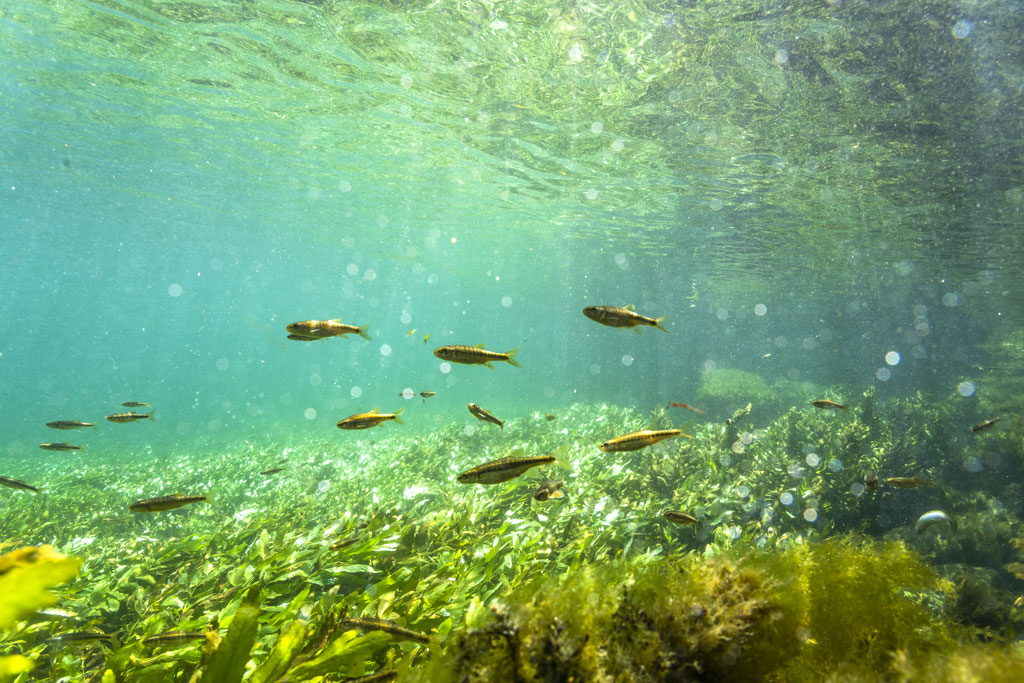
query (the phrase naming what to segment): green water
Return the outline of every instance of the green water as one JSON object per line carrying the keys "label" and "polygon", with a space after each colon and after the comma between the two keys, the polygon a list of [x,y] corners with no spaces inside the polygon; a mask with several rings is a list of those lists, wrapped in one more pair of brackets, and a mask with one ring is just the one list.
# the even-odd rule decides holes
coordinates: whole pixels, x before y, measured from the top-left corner
{"label": "green water", "polygon": [[[63,596],[87,625],[131,637],[233,614],[242,592],[211,599],[230,573],[265,564],[287,574],[266,544],[302,546],[315,628],[326,628],[324,592],[340,585],[345,609],[436,629],[450,617],[457,632],[473,595],[491,598],[535,576],[618,556],[718,551],[735,544],[771,550],[799,538],[854,532],[905,539],[940,566],[956,560],[997,572],[1008,605],[1021,590],[1013,572],[1020,426],[1024,181],[1020,162],[1024,89],[1021,8],[1007,2],[449,2],[241,1],[176,2],[99,0],[94,2],[17,2],[0,9],[0,244],[2,415],[0,474],[37,485],[40,495],[0,488],[0,542],[48,543],[93,563]],[[456,552],[443,534],[415,530],[427,515],[447,515],[455,538],[477,529],[506,583],[463,565],[455,593],[414,607],[415,581],[381,604],[379,580],[406,581],[420,554]],[[526,482],[483,489],[456,484],[458,472],[499,456],[550,453],[564,445],[571,455],[563,518],[535,506]],[[931,506],[1001,527],[983,543],[945,554],[906,531]],[[693,442],[627,456],[596,451],[607,438],[648,426],[683,427]],[[519,347],[518,367],[445,364],[432,351],[444,344],[482,344],[499,353]],[[308,343],[285,339],[291,321],[334,318],[369,327],[370,342],[354,335]],[[615,330],[583,317],[585,305],[627,306],[665,321],[667,329]],[[156,577],[162,602],[146,606],[123,584],[113,604],[96,596],[113,578],[105,563]],[[144,518],[126,512],[140,498],[215,491],[214,504]],[[881,475],[937,479],[941,488],[880,496],[852,489],[872,467]],[[341,432],[335,422],[353,413],[402,409],[403,422],[364,432]],[[63,627],[44,621],[8,634],[0,652],[41,652],[40,640]],[[682,541],[659,517],[666,507],[698,511],[701,525]],[[155,420],[114,425],[103,418],[131,400],[149,403]],[[405,645],[379,652],[346,676],[425,654]],[[340,566],[370,567],[380,545],[395,544],[399,557],[350,583]],[[326,545],[366,527],[369,540],[334,565]],[[512,539],[508,518],[522,521],[546,554]],[[817,413],[808,401],[828,397],[850,404],[850,413]],[[54,431],[44,423],[65,418],[99,423],[95,430]],[[470,416],[470,401],[508,422],[502,431]],[[101,669],[61,661],[63,675],[87,678]],[[85,447],[71,454],[40,450],[37,444],[62,441]],[[263,622],[260,640],[269,648],[284,624]],[[212,544],[218,560],[180,548],[175,543]],[[750,401],[753,412],[727,431],[724,421]],[[186,679],[199,661],[196,653],[171,669]],[[1001,415],[996,428],[975,435],[970,426]],[[301,582],[294,577],[277,595],[295,597]],[[782,524],[754,528],[767,509]],[[265,530],[264,550],[242,553]],[[233,574],[238,591],[260,580]],[[776,502],[788,490],[804,509]],[[165,544],[169,556],[155,560],[151,543]],[[662,410],[673,401],[706,411]],[[143,671],[117,665],[128,681]]]}

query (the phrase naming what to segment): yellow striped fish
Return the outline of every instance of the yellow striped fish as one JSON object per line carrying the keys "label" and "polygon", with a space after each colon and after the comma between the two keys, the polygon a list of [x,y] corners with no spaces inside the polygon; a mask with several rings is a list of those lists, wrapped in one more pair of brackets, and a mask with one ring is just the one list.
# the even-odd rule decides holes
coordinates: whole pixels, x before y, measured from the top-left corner
{"label": "yellow striped fish", "polygon": [[680,436],[687,438],[693,438],[677,429],[669,429],[667,430],[643,430],[623,435],[603,442],[599,447],[601,451],[610,452],[635,451],[657,443],[665,439]]}

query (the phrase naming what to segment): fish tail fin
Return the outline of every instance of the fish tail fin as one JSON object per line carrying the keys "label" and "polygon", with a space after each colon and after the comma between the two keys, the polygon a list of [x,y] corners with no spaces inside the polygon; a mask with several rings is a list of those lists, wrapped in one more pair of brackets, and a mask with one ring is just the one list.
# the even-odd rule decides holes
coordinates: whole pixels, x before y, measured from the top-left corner
{"label": "fish tail fin", "polygon": [[216,494],[212,491],[205,493],[204,495],[206,504],[213,504],[216,498]]}
{"label": "fish tail fin", "polygon": [[372,339],[367,332],[371,326],[365,325],[358,328],[358,334],[362,337],[368,341],[372,341]]}
{"label": "fish tail fin", "polygon": [[655,318],[655,327],[667,333],[669,331],[661,324],[671,316],[668,315]]}
{"label": "fish tail fin", "polygon": [[503,431],[504,426],[505,422],[500,420],[498,420],[498,424],[500,429]]}
{"label": "fish tail fin", "polygon": [[519,363],[514,360],[521,348],[517,347],[506,353],[507,357],[507,362],[515,367],[519,368],[523,367]]}
{"label": "fish tail fin", "polygon": [[404,424],[404,421],[399,416],[407,409],[403,406],[398,410],[394,414],[394,420],[399,424]]}
{"label": "fish tail fin", "polygon": [[564,444],[552,453],[552,455],[555,459],[554,464],[559,467],[566,469],[573,469],[569,463],[567,455],[569,451],[569,446]]}
{"label": "fish tail fin", "polygon": [[147,414],[147,419],[154,421],[155,421],[155,418],[153,417],[155,413],[155,409],[154,409]]}

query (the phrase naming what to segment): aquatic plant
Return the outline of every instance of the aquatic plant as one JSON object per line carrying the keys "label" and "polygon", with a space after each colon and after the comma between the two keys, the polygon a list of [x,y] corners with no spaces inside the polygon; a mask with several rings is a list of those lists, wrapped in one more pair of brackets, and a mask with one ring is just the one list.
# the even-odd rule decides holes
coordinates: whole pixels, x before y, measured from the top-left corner
{"label": "aquatic plant", "polygon": [[913,553],[900,543],[874,544],[835,539],[816,546],[798,546],[780,554],[734,553],[709,560],[690,555],[653,560],[645,558],[592,565],[569,575],[530,582],[488,612],[479,609],[467,616],[467,626],[424,666],[410,673],[409,681],[684,680],[821,680],[822,675],[849,672],[878,676],[889,672],[895,654],[912,659],[949,650],[959,629],[936,616],[934,600],[950,590]]}

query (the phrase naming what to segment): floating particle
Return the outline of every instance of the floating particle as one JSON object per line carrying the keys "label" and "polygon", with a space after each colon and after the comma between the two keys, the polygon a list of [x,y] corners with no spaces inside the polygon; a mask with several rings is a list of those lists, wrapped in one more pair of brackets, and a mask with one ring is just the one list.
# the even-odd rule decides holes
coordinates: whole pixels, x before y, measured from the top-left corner
{"label": "floating particle", "polygon": [[354,263],[350,263],[346,268],[346,272],[350,275],[356,275],[359,271],[359,266]]}
{"label": "floating particle", "polygon": [[596,135],[600,134],[603,130],[603,125],[600,121],[596,121],[592,123],[590,128],[592,133]]}
{"label": "floating particle", "polygon": [[885,361],[888,365],[893,366],[898,365],[901,359],[900,354],[895,351],[889,351],[885,356]]}
{"label": "floating particle", "polygon": [[740,485],[737,489],[737,493],[741,498],[745,498],[750,494],[750,489],[745,485]]}
{"label": "floating particle", "polygon": [[226,358],[219,358],[216,362],[217,369],[223,371],[228,369],[230,365],[230,361]]}
{"label": "floating particle", "polygon": [[318,484],[317,489],[318,493],[322,494],[327,492],[330,488],[330,482],[327,480],[321,480]]}
{"label": "floating particle", "polygon": [[506,295],[502,297],[501,301],[501,305],[506,308],[512,307],[512,298]]}
{"label": "floating particle", "polygon": [[841,461],[837,458],[833,458],[828,461],[828,466],[831,471],[837,473],[843,469],[843,465]]}
{"label": "floating particle", "polygon": [[167,291],[170,296],[175,298],[180,297],[183,292],[183,288],[178,283],[174,283],[169,286]]}
{"label": "floating particle", "polygon": [[389,356],[392,352],[392,347],[387,344],[383,344],[380,348],[380,352],[382,356]]}
{"label": "floating particle", "polygon": [[951,30],[954,37],[958,39],[963,39],[969,36],[972,30],[973,26],[972,22],[966,19],[959,19],[953,26]]}
{"label": "floating particle", "polygon": [[632,365],[634,361],[634,357],[629,354],[625,354],[621,359],[622,364],[627,367]]}
{"label": "floating particle", "polygon": [[876,374],[877,379],[883,381],[887,381],[891,378],[892,374],[888,368],[883,367],[877,369]]}
{"label": "floating particle", "polygon": [[778,49],[775,53],[774,58],[774,62],[779,66],[783,66],[789,63],[790,56],[789,51],[784,49]]}
{"label": "floating particle", "polygon": [[785,492],[780,495],[780,502],[784,505],[788,506],[792,504],[794,499],[793,495],[789,492]]}
{"label": "floating particle", "polygon": [[804,519],[808,522],[812,523],[816,521],[818,517],[818,511],[814,508],[806,508],[803,514]]}
{"label": "floating particle", "polygon": [[350,391],[351,398],[358,398],[362,396],[363,392],[362,388],[358,386],[353,386]]}
{"label": "floating particle", "polygon": [[312,420],[316,418],[318,412],[314,408],[310,407],[304,411],[304,417],[308,420]]}
{"label": "floating particle", "polygon": [[579,46],[574,46],[569,49],[568,53],[568,57],[571,62],[578,62],[582,61],[583,55],[583,49]]}
{"label": "floating particle", "polygon": [[807,465],[813,468],[818,466],[820,462],[820,458],[818,454],[813,452],[807,454],[805,458]]}
{"label": "floating particle", "polygon": [[754,310],[756,316],[760,317],[766,315],[767,307],[763,304],[760,303],[755,305]]}
{"label": "floating particle", "polygon": [[444,374],[447,374],[451,372],[451,365],[447,362],[442,362],[439,367],[441,372]]}

